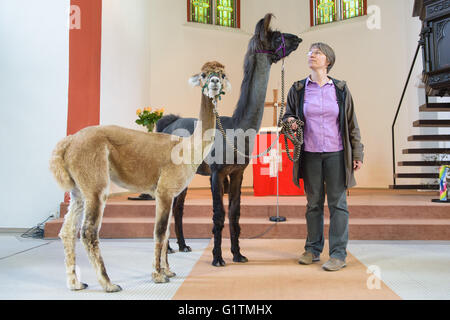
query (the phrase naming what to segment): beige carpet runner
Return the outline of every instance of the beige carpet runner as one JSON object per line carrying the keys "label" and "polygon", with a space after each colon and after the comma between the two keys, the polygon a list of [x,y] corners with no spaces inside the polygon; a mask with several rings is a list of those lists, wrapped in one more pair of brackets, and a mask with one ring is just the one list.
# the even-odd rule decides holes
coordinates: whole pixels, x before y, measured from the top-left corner
{"label": "beige carpet runner", "polygon": [[300,265],[296,262],[303,251],[304,240],[292,239],[244,239],[240,241],[241,253],[249,259],[248,263],[243,264],[233,263],[230,249],[230,239],[223,239],[223,256],[227,264],[223,269],[211,266],[212,256],[212,241],[173,298],[179,300],[194,300],[198,299],[213,300],[243,299],[250,300],[339,299],[365,299],[374,300],[379,299],[388,300],[401,298],[372,274],[367,272],[368,268],[348,252],[346,267],[338,272],[326,272],[320,266],[328,260],[328,240],[321,256],[321,261],[308,266]]}

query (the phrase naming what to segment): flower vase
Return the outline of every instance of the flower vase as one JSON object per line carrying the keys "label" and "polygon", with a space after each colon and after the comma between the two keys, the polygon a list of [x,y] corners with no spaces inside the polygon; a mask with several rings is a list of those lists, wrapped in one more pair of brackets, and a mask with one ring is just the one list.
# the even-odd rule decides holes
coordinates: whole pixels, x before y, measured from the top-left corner
{"label": "flower vase", "polygon": [[155,124],[153,123],[151,123],[146,126],[148,131],[149,132],[153,132],[154,130]]}

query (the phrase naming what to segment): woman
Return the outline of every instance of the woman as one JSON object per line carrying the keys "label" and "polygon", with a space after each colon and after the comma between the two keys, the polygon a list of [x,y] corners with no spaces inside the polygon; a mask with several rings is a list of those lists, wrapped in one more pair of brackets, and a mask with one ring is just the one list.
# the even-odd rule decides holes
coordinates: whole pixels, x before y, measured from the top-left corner
{"label": "woman", "polygon": [[307,223],[307,237],[305,247],[305,251],[299,260],[300,264],[308,265],[320,260],[320,256],[324,245],[324,212],[325,190],[327,195],[330,217],[329,240],[329,252],[330,260],[321,267],[328,271],[336,271],[346,266],[345,260],[347,255],[346,249],[348,241],[348,219],[349,215],[346,197],[346,190],[356,184],[353,173],[361,168],[363,159],[363,149],[351,94],[345,82],[329,77],[328,74],[335,62],[335,54],[331,47],[323,43],[313,43],[310,48],[308,61],[311,72],[309,77],[294,84],[288,93],[287,108],[283,120],[291,124],[293,130],[297,130],[297,124],[293,121],[298,119],[304,122],[304,140],[299,161],[295,162],[293,175],[295,184],[299,187],[299,179],[303,178],[307,201],[306,219]]}

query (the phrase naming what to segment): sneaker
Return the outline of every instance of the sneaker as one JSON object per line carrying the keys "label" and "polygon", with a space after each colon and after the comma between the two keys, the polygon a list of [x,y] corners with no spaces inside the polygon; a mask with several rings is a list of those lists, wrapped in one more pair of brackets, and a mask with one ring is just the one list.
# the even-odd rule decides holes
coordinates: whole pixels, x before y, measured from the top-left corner
{"label": "sneaker", "polygon": [[329,271],[337,271],[345,267],[346,265],[345,261],[335,258],[330,258],[322,267],[324,270]]}
{"label": "sneaker", "polygon": [[307,251],[305,251],[300,258],[298,262],[299,264],[308,265],[313,263],[314,262],[320,261],[320,257],[319,255],[315,255],[311,252]]}

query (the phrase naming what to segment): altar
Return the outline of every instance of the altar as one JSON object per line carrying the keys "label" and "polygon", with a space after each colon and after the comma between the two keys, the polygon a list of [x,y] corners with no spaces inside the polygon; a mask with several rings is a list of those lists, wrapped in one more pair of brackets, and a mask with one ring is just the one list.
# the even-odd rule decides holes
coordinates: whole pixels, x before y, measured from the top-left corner
{"label": "altar", "polygon": [[[278,195],[283,196],[289,196],[304,195],[304,191],[303,180],[300,180],[300,189],[293,182],[293,162],[288,158],[287,151],[292,155],[294,147],[291,141],[288,140],[288,150],[286,150],[284,135],[280,133],[278,143],[275,143],[271,150],[261,157],[252,160],[253,174],[253,182],[254,196],[262,196],[277,195],[277,173],[278,175]],[[275,142],[277,138],[277,131],[281,128],[273,127],[262,127],[256,138],[253,156],[260,154]]]}

